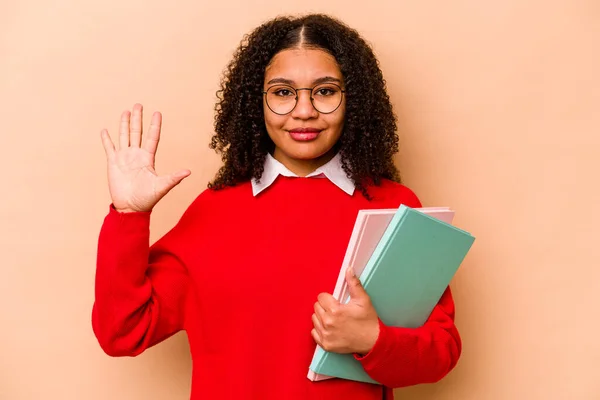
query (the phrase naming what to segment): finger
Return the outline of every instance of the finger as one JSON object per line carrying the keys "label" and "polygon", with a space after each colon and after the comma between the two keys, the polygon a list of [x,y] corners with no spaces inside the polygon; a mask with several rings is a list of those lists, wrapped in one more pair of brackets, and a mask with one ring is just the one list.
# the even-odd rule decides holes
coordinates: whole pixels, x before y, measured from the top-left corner
{"label": "finger", "polygon": [[128,111],[124,111],[121,116],[120,126],[119,131],[119,148],[122,149],[129,147],[129,129],[131,113]]}
{"label": "finger", "polygon": [[316,332],[320,332],[324,331],[324,328],[322,323],[318,316],[315,314],[312,315],[312,320],[314,328],[318,331]]}
{"label": "finger", "polygon": [[160,135],[162,122],[162,116],[160,112],[155,112],[152,117],[148,133],[144,136],[142,148],[144,149],[152,154],[156,154],[157,147],[160,139]]}
{"label": "finger", "polygon": [[348,289],[351,299],[359,298],[362,296],[367,295],[360,281],[356,276],[354,272],[353,268],[349,267],[346,271],[345,277],[348,285]]}
{"label": "finger", "polygon": [[338,309],[339,305],[339,301],[334,298],[331,294],[327,293],[322,293],[318,295],[318,301],[324,309],[331,313]]}
{"label": "finger", "polygon": [[312,329],[311,331],[311,335],[313,339],[319,346],[323,347],[322,342],[322,340],[319,334],[316,330],[317,329]]}
{"label": "finger", "polygon": [[326,316],[327,312],[325,308],[318,302],[316,302],[314,306],[314,308],[315,314],[320,318],[321,322],[325,316]]}
{"label": "finger", "polygon": [[143,109],[142,105],[138,103],[134,105],[133,111],[131,119],[130,134],[130,147],[140,147],[141,138],[142,136],[143,114]]}
{"label": "finger", "polygon": [[115,147],[106,129],[101,130],[101,138],[102,142],[107,158],[111,158],[114,156],[115,152]]}
{"label": "finger", "polygon": [[169,175],[163,176],[158,179],[157,188],[158,192],[163,195],[170,191],[173,187],[177,185],[185,178],[192,173],[188,170],[182,170],[175,173]]}

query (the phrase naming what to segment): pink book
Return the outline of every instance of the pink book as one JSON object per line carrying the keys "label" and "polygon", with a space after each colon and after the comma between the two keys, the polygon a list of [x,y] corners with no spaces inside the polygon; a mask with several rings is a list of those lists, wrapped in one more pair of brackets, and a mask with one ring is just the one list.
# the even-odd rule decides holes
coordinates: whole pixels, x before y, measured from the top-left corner
{"label": "pink book", "polygon": [[[349,302],[349,295],[345,278],[346,270],[350,267],[354,268],[355,274],[360,277],[363,271],[378,243],[397,210],[398,209],[371,209],[367,210],[359,210],[356,220],[333,294],[334,297],[342,303]],[[455,212],[447,207],[424,207],[415,209],[445,222],[451,224],[453,220]],[[309,370],[308,377],[311,381],[319,381],[333,378]]]}

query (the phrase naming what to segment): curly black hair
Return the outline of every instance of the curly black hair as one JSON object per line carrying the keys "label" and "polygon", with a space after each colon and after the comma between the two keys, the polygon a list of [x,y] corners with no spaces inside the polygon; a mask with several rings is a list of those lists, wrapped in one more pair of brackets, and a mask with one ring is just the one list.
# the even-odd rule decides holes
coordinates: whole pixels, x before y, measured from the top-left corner
{"label": "curly black hair", "polygon": [[365,197],[369,198],[367,188],[368,184],[379,185],[383,177],[400,183],[400,176],[392,157],[398,150],[396,117],[393,111],[379,63],[371,48],[360,36],[358,32],[337,19],[323,14],[312,14],[299,17],[277,17],[263,24],[244,37],[224,73],[217,94],[218,101],[215,107],[215,133],[208,147],[221,154],[223,164],[208,188],[218,189],[252,179],[261,179],[266,155],[274,150],[274,145],[266,130],[263,111],[263,89],[265,69],[276,54],[283,50],[298,47],[318,48],[331,54],[339,65],[345,85],[346,95],[346,108],[343,132],[335,146],[341,157],[342,167]]}

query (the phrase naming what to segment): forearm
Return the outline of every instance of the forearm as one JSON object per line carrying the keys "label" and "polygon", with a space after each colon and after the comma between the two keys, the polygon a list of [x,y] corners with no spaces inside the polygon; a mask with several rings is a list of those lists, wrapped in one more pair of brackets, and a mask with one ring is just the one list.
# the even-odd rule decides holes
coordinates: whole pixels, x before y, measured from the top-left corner
{"label": "forearm", "polygon": [[123,214],[111,209],[104,222],[99,236],[97,266],[95,285],[95,299],[92,315],[93,329],[100,345],[107,354],[114,356],[136,356],[149,347],[162,340],[181,328],[178,307],[183,307],[178,298],[171,293],[185,293],[185,287],[176,287],[185,285],[186,280],[183,273],[170,267],[157,264],[153,265],[149,247],[149,213],[133,213]]}

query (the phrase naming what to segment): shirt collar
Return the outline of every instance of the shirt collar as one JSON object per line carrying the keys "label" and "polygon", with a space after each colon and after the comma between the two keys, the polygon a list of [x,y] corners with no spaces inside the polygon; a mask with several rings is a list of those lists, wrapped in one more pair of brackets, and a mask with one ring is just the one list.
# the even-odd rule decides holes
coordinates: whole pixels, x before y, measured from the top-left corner
{"label": "shirt collar", "polygon": [[[306,178],[327,178],[346,193],[352,195],[355,189],[353,181],[347,176],[342,167],[340,154],[338,152],[330,161],[306,176]],[[270,154],[267,154],[265,161],[263,173],[259,184],[256,179],[252,179],[252,185],[253,195],[255,196],[273,184],[279,175],[290,177],[298,177]]]}

